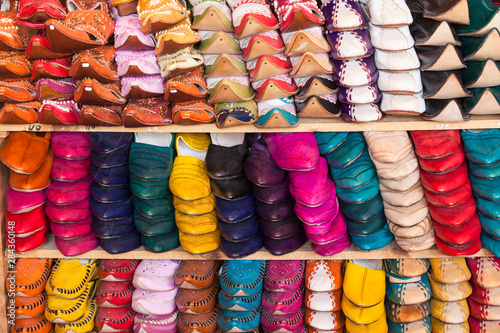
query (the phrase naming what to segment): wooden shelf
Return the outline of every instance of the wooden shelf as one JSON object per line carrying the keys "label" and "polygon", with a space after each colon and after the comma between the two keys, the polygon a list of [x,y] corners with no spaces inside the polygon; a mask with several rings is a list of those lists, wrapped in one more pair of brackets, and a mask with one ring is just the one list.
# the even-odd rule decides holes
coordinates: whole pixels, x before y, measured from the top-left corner
{"label": "wooden shelf", "polygon": [[337,132],[376,131],[413,130],[435,130],[458,129],[477,129],[500,128],[500,115],[492,115],[484,116],[476,115],[466,122],[449,123],[426,121],[417,116],[406,117],[400,116],[387,116],[380,121],[371,123],[353,123],[347,122],[339,118],[332,119],[312,118],[307,118],[301,119],[301,123],[296,128],[284,128],[280,129],[274,128],[269,129],[259,128],[253,125],[246,125],[233,127],[222,129],[217,128],[214,123],[208,124],[182,125],[170,125],[154,127],[148,127],[126,128],[121,126],[107,127],[96,127],[75,125],[63,126],[46,125],[42,124],[18,125],[12,125],[6,124],[0,125],[0,131],[32,131],[36,132],[57,131],[98,132],[169,132],[173,133],[182,132],[231,132],[235,133],[272,132]]}
{"label": "wooden shelf", "polygon": [[[382,249],[370,251],[361,251],[357,249],[352,245],[347,249],[340,253],[329,257],[324,257],[317,254],[311,249],[311,244],[309,241],[303,246],[294,252],[281,256],[275,256],[270,253],[264,248],[249,256],[242,259],[279,260],[308,260],[331,259],[378,259],[413,258],[440,258],[451,257],[434,248],[424,251],[407,253],[400,248],[394,241]],[[206,254],[194,255],[185,251],[180,247],[173,250],[162,253],[155,253],[145,250],[143,246],[133,251],[121,254],[113,255],[106,252],[100,247],[74,258],[120,259],[167,259],[190,260],[198,260],[217,259],[224,260],[231,259],[224,255],[221,250],[214,251]],[[16,255],[19,258],[68,258],[61,254],[57,248],[54,241],[54,235],[49,232],[48,239],[45,245],[36,250]],[[476,257],[484,257],[493,256],[489,251],[483,248],[477,253],[472,256]]]}

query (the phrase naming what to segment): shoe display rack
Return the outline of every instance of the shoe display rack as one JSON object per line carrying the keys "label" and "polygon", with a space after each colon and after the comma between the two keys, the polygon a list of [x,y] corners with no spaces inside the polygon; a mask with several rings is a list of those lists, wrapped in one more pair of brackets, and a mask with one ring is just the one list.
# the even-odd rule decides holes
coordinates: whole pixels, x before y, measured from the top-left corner
{"label": "shoe display rack", "polygon": [[[16,131],[28,131],[43,132],[47,131],[100,132],[169,132],[173,133],[188,132],[240,132],[324,132],[339,131],[360,132],[364,131],[429,130],[460,129],[484,129],[500,127],[500,116],[473,116],[470,121],[454,123],[434,122],[423,121],[418,117],[409,117],[387,116],[382,120],[375,123],[348,123],[340,119],[304,119],[298,127],[289,129],[259,129],[252,125],[219,129],[211,124],[203,124],[190,126],[174,125],[159,127],[127,128],[117,127],[56,126],[39,124],[29,125],[0,125],[0,145],[9,132]],[[142,247],[131,252],[115,255],[111,255],[99,247],[76,258],[90,258],[107,259],[111,258],[144,259],[163,259],[196,260],[217,259],[230,260],[219,250],[199,255],[193,255],[180,248],[162,253],[154,253],[147,251]],[[408,253],[404,251],[394,242],[378,250],[368,251],[361,251],[352,246],[337,255],[325,258],[332,259],[380,259],[403,258],[440,258],[449,257],[434,247],[428,250]],[[2,226],[0,238],[4,254],[1,259],[0,274],[5,277],[9,267],[9,261],[14,255],[7,248],[8,231],[5,226],[5,210],[4,206],[6,189],[8,185],[9,169],[2,164],[0,170],[1,212]],[[244,259],[277,260],[292,260],[296,259],[309,260],[326,259],[312,251],[310,240],[303,246],[294,252],[281,256],[274,256],[263,248]],[[15,258],[65,258],[56,247],[53,235],[49,235],[46,244],[36,250],[20,254],[15,254]],[[490,252],[483,248],[473,256],[478,257],[493,256]],[[7,322],[3,315],[0,324],[0,331],[7,332]],[[0,302],[0,312],[6,313],[6,302]],[[0,288],[0,294],[6,294],[5,284],[1,283]]]}

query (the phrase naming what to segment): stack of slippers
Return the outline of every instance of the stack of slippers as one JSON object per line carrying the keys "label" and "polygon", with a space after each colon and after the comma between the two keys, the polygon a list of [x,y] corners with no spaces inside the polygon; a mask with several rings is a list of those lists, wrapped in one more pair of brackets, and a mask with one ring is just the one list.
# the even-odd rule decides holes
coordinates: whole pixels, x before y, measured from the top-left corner
{"label": "stack of slippers", "polygon": [[498,138],[500,134],[500,130],[496,129],[489,129],[491,130],[479,131],[470,130],[461,132],[461,137],[464,143],[464,148],[469,170],[469,177],[472,187],[472,191],[476,199],[477,213],[481,226],[481,239],[483,246],[495,255],[500,255],[500,230],[498,226],[500,225],[500,212],[497,207],[500,199],[500,193],[497,185],[500,180],[500,161],[498,150],[500,148]]}
{"label": "stack of slippers", "polygon": [[294,200],[290,193],[288,172],[278,167],[273,159],[265,141],[258,135],[252,137],[252,143],[250,151],[244,167],[246,175],[252,183],[252,191],[255,198],[256,212],[258,222],[263,234],[263,246],[274,255],[281,255],[294,251],[305,243],[303,225],[294,212]]}
{"label": "stack of slippers", "polygon": [[55,236],[55,243],[60,252],[68,256],[72,256],[82,254],[94,249],[98,246],[98,240],[92,228],[92,212],[90,208],[90,192],[91,182],[90,173],[91,151],[89,133],[63,132],[55,132],[52,138],[52,150],[55,156],[51,171],[52,181],[47,190],[47,201],[46,212],[50,219],[51,229]]}
{"label": "stack of slippers", "polygon": [[345,326],[348,332],[387,332],[388,328],[386,316],[386,308],[384,304],[386,289],[386,281],[383,261],[376,259],[371,260],[351,260],[346,263],[345,268],[341,306],[343,312],[346,318]]}
{"label": "stack of slippers", "polygon": [[305,321],[308,332],[315,333],[323,332],[340,333],[344,332],[345,322],[345,317],[341,309],[343,277],[343,261],[335,260],[319,260],[317,261],[308,261],[306,265],[305,274],[305,294],[304,298],[305,310]]}
{"label": "stack of slippers", "polygon": [[223,333],[244,332],[251,332],[256,333],[260,331],[261,311],[261,303],[263,283],[266,267],[266,261],[258,260],[232,260],[223,262],[220,275],[220,284],[221,290],[219,294],[219,304],[221,308],[217,320],[218,329]]}
{"label": "stack of slippers", "polygon": [[406,131],[393,131],[389,132],[364,132],[370,156],[377,169],[380,191],[384,204],[384,211],[388,221],[389,227],[395,236],[396,243],[404,250],[408,252],[427,250],[435,244],[434,233],[423,188],[419,180],[419,169],[417,160],[410,137]]}
{"label": "stack of slippers", "polygon": [[434,332],[444,332],[463,333],[470,332],[470,328],[468,320],[469,316],[469,307],[467,301],[472,292],[472,288],[470,283],[471,273],[467,265],[465,258],[434,258],[430,260],[430,271],[428,275],[432,291],[432,298],[430,299],[431,315],[431,325]]}
{"label": "stack of slippers", "polygon": [[321,153],[327,161],[334,181],[341,212],[345,217],[347,228],[353,244],[361,250],[372,250],[381,248],[389,244],[393,239],[393,235],[390,230],[384,212],[383,200],[380,194],[379,181],[377,175],[377,170],[370,157],[368,148],[363,134],[358,132],[332,132],[330,133],[318,133],[316,136]]}
{"label": "stack of slippers", "polygon": [[340,111],[337,102],[336,88],[333,83],[333,67],[328,54],[331,48],[324,36],[324,28],[325,18],[315,2],[302,1],[289,2],[280,0],[274,3],[274,9],[280,21],[280,28],[285,47],[285,55],[289,57],[293,67],[290,73],[298,89],[295,101],[298,116],[302,118],[331,118],[340,116]]}
{"label": "stack of slippers", "polygon": [[51,183],[50,175],[54,157],[50,147],[51,133],[45,133],[42,137],[34,133],[22,132],[11,132],[0,148],[0,161],[10,169],[9,185],[5,195],[6,223],[7,230],[12,231],[14,238],[9,238],[6,244],[17,252],[24,252],[38,248],[46,242],[49,225],[45,210],[47,197],[45,188]]}
{"label": "stack of slippers", "polygon": [[216,199],[216,206],[217,224],[221,234],[221,249],[227,257],[236,258],[246,256],[256,252],[263,246],[262,235],[255,212],[256,208],[254,199],[251,192],[251,184],[244,172],[243,165],[249,151],[244,133],[210,133],[212,141],[208,149],[206,157],[206,165],[211,184],[212,191]]}
{"label": "stack of slippers", "polygon": [[221,261],[213,260],[201,261],[187,260],[180,263],[174,277],[174,283],[179,289],[175,300],[178,311],[177,328],[180,333],[192,333],[196,332],[205,333],[211,333],[217,331],[217,319],[219,311],[218,301],[219,289],[219,280],[218,273],[221,265]]}
{"label": "stack of slippers", "polygon": [[464,98],[464,108],[466,113],[471,115],[482,114],[500,114],[500,81],[498,75],[500,72],[500,52],[496,46],[500,37],[498,19],[500,16],[500,12],[493,1],[488,0],[484,1],[472,0],[468,2],[469,8],[470,24],[458,27],[458,32],[461,43],[460,47],[467,67],[463,71],[464,83],[466,88],[470,89],[472,96]]}
{"label": "stack of slippers", "polygon": [[264,288],[261,301],[262,308],[261,319],[261,326],[265,333],[284,332],[303,332],[304,310],[303,302],[304,290],[303,280],[305,268],[305,262],[301,260],[291,260],[287,261],[275,260],[267,262],[266,271],[264,277]]}
{"label": "stack of slippers", "polygon": [[134,324],[135,312],[131,307],[133,291],[135,290],[132,284],[132,280],[135,270],[139,264],[139,260],[125,259],[106,259],[101,261],[98,268],[98,274],[100,282],[96,295],[97,313],[92,321],[96,323],[96,329],[100,332],[105,332],[128,331],[132,330]]}
{"label": "stack of slippers", "polygon": [[130,175],[130,185],[133,195],[132,199],[135,207],[134,218],[135,226],[141,234],[141,242],[146,249],[153,252],[164,252],[179,246],[179,232],[175,222],[175,214],[173,204],[173,197],[168,185],[174,159],[174,136],[170,133],[135,133],[135,141],[131,143],[128,163]]}
{"label": "stack of slippers", "polygon": [[[420,0],[410,0],[406,3],[414,16],[411,32],[415,40],[415,50],[421,63],[421,74],[423,89],[423,97],[426,103],[426,109],[422,116],[425,120],[448,122],[458,122],[470,119],[470,115],[463,110],[463,98],[473,96],[464,85],[463,70],[466,66],[460,47],[462,41],[458,38],[456,25],[465,26],[469,24],[469,16],[468,1],[462,0],[456,0],[445,3],[427,2]],[[470,5],[472,10],[482,5]]]}
{"label": "stack of slippers", "polygon": [[177,321],[178,311],[176,307],[175,299],[178,289],[174,282],[174,276],[179,266],[178,262],[169,260],[142,260],[135,271],[133,278],[133,286],[137,289],[133,292],[132,301],[132,308],[136,313],[134,321],[134,332],[140,332],[175,331],[177,328]]}
{"label": "stack of slippers", "polygon": [[267,143],[272,157],[277,166],[289,172],[290,183],[289,188],[291,194],[295,200],[294,212],[303,223],[306,237],[312,241],[312,249],[318,254],[327,256],[342,252],[349,244],[344,217],[339,212],[338,203],[333,182],[328,177],[328,165],[325,159],[321,157],[314,133],[293,133],[291,134],[264,134],[264,139]]}
{"label": "stack of slippers", "polygon": [[175,145],[177,153],[169,181],[169,187],[173,195],[173,203],[175,210],[175,220],[179,230],[179,238],[181,247],[190,253],[197,254],[210,252],[216,250],[220,247],[220,233],[217,227],[217,221],[215,212],[216,200],[212,191],[205,160],[210,142],[209,134],[199,133],[184,133],[175,135]]}
{"label": "stack of slippers", "polygon": [[441,131],[417,131],[411,132],[416,154],[420,165],[420,180],[422,184],[435,231],[435,240],[438,249],[447,254],[454,255],[471,255],[479,251],[482,247],[480,237],[481,228],[476,209],[463,148],[458,130],[445,130]]}
{"label": "stack of slippers", "polygon": [[45,287],[48,296],[45,307],[45,318],[49,321],[55,324],[55,329],[59,332],[93,331],[95,327],[95,319],[97,311],[97,305],[95,297],[97,287],[99,283],[97,280],[98,276],[98,261],[94,259],[57,259],[51,272]]}
{"label": "stack of slippers", "polygon": [[340,87],[338,93],[341,115],[344,120],[354,122],[370,122],[380,120],[383,115],[379,108],[380,94],[377,84],[379,74],[376,67],[374,56],[374,50],[370,38],[365,15],[361,3],[357,0],[337,0],[335,1],[323,1],[322,10],[326,19],[325,24],[327,39],[331,47],[330,54],[333,60],[333,81]]}
{"label": "stack of slippers", "polygon": [[411,35],[409,26],[413,21],[411,13],[404,0],[391,1],[378,0],[374,1],[366,1],[369,20],[369,28],[372,44],[375,49],[375,63],[379,71],[378,85],[382,95],[380,108],[385,114],[398,115],[421,115],[425,110],[425,101],[423,97],[421,77],[419,68],[421,64],[414,48],[414,40]]}
{"label": "stack of slippers", "polygon": [[93,214],[93,226],[99,240],[99,244],[106,252],[114,254],[127,252],[138,248],[141,244],[141,235],[137,230],[134,223],[134,208],[130,186],[128,161],[130,147],[133,140],[133,133],[107,133],[92,133],[90,138],[92,151],[91,156],[91,172],[92,182],[90,187],[91,195],[90,204]]}
{"label": "stack of slippers", "polygon": [[291,64],[287,56],[282,53],[285,49],[284,43],[278,31],[279,22],[269,5],[264,2],[253,0],[244,0],[233,6],[233,19],[235,35],[239,40],[239,45],[242,51],[242,58],[246,63],[246,69],[249,76],[245,81],[251,91],[255,91],[254,97],[257,102],[258,114],[258,119],[255,125],[259,127],[279,127],[284,128],[297,126],[299,122],[291,96],[296,93],[297,89],[296,85],[288,74],[291,70]]}
{"label": "stack of slippers", "polygon": [[9,311],[11,315],[16,317],[8,317],[15,320],[11,330],[14,332],[34,332],[47,333],[52,332],[53,325],[44,317],[45,305],[47,298],[47,294],[45,291],[45,285],[47,281],[52,267],[53,259],[23,258],[19,258],[16,262],[12,270],[17,273],[11,273],[7,276],[6,283],[10,296],[9,303],[14,305],[13,311]]}
{"label": "stack of slippers", "polygon": [[[210,90],[209,102],[215,103],[216,117],[215,115],[216,126],[220,128],[229,127],[245,124],[251,124],[257,121],[257,106],[253,98],[254,93],[249,89],[248,74],[242,55],[242,51],[235,35],[232,15],[230,7],[222,0],[205,0],[201,1],[191,1],[193,8],[193,27],[199,30],[201,41],[199,45],[199,51],[203,54],[205,61],[204,76],[208,82],[205,88],[205,93]],[[224,87],[231,91],[225,91]]]}
{"label": "stack of slippers", "polygon": [[500,266],[500,260],[496,257],[489,257],[485,258],[466,258],[472,274],[471,282],[472,288],[472,293],[468,299],[470,311],[469,321],[471,332],[477,333],[488,332],[494,332],[500,325],[500,280],[499,276]]}
{"label": "stack of slippers", "polygon": [[431,333],[431,324],[430,317],[431,309],[429,301],[432,295],[431,287],[427,276],[427,272],[430,266],[429,261],[426,259],[403,258],[405,259],[390,259],[386,261],[387,267],[386,309],[389,329],[389,333],[408,332]]}
{"label": "stack of slippers", "polygon": [[[114,45],[116,52],[116,62],[117,72],[120,77],[122,95],[129,100],[122,112],[123,123],[126,127],[166,125],[172,122],[171,115],[167,104],[161,96],[165,91],[164,80],[161,75],[155,52],[155,38],[153,33],[144,33],[141,28],[141,22],[137,13],[137,5],[127,11],[122,11],[119,4],[111,8],[115,18]],[[122,5],[130,1],[121,1]]]}

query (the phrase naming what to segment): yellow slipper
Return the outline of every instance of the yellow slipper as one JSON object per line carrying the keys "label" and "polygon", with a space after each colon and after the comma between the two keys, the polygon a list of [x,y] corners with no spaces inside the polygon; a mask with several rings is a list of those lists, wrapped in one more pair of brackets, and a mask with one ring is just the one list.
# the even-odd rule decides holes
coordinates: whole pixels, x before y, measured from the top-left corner
{"label": "yellow slipper", "polygon": [[214,211],[216,206],[216,200],[214,195],[210,194],[209,196],[193,201],[185,201],[175,196],[174,197],[173,205],[176,210],[183,214],[190,215],[202,215],[207,214]]}
{"label": "yellow slipper", "polygon": [[94,280],[98,278],[98,272],[97,268],[98,264],[98,260],[84,260],[72,259],[68,260],[62,259],[58,259],[55,264],[45,287],[46,292],[50,296],[56,296],[68,299],[76,299],[82,294],[89,281]]}
{"label": "yellow slipper", "polygon": [[96,290],[96,286],[99,282],[92,281],[87,283],[84,290],[78,298],[74,299],[67,299],[55,296],[49,296],[46,304],[45,313],[45,317],[50,321],[54,323],[62,323],[66,324],[78,321],[82,319],[84,315],[90,311],[91,300],[94,296]]}
{"label": "yellow slipper", "polygon": [[214,232],[202,235],[192,235],[184,233],[180,231],[179,236],[180,243],[183,249],[190,253],[195,254],[200,254],[210,252],[216,250],[220,247],[220,233],[218,229]]}
{"label": "yellow slipper", "polygon": [[97,304],[95,299],[89,299],[86,309],[85,313],[81,319],[75,322],[65,324],[59,323],[55,325],[55,333],[66,333],[70,332],[75,333],[85,333],[90,332],[94,329],[95,325],[94,321],[96,316],[97,310]]}
{"label": "yellow slipper", "polygon": [[175,145],[178,156],[189,156],[196,157],[203,161],[205,160],[205,156],[209,146],[211,142],[209,135],[204,133],[177,133],[175,139]]}
{"label": "yellow slipper", "polygon": [[432,292],[432,296],[440,300],[450,302],[459,301],[465,299],[471,295],[472,291],[472,287],[469,281],[466,281],[462,283],[454,284],[446,284],[438,282],[434,280],[431,274],[427,274]]}
{"label": "yellow slipper", "polygon": [[181,232],[193,235],[200,235],[209,233],[213,232],[217,230],[217,217],[215,211],[209,212],[211,213],[200,215],[189,215],[183,214],[176,210],[175,213],[175,221],[178,228]]}
{"label": "yellow slipper", "polygon": [[370,307],[380,303],[384,300],[386,291],[386,284],[385,273],[382,260],[350,260],[345,264],[344,293],[348,300],[360,307]]}
{"label": "yellow slipper", "polygon": [[375,333],[388,332],[388,328],[386,316],[385,311],[380,319],[373,323],[368,325],[361,325],[357,324],[348,318],[346,318],[345,323],[346,330],[350,333]]}
{"label": "yellow slipper", "polygon": [[185,201],[192,201],[207,197],[211,194],[210,179],[209,179],[205,163],[196,157],[186,156],[179,156],[175,158],[171,175],[169,181],[169,187],[173,194],[175,196]]}
{"label": "yellow slipper", "polygon": [[455,284],[462,283],[471,279],[471,273],[467,265],[465,258],[433,258],[429,259],[430,263],[430,272],[434,280],[441,283],[451,284]]}
{"label": "yellow slipper", "polygon": [[353,304],[350,300],[346,298],[345,294],[343,294],[342,299],[341,306],[344,313],[346,317],[350,319],[354,322],[361,325],[368,325],[374,323],[379,320],[381,316],[385,316],[385,309],[384,302],[381,302],[373,306],[367,307],[360,307]]}

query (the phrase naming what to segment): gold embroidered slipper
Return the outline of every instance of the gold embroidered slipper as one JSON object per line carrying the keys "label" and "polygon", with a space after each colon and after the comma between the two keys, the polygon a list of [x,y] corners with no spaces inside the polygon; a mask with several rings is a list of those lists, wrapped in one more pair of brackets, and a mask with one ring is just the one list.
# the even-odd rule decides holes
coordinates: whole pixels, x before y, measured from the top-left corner
{"label": "gold embroidered slipper", "polygon": [[93,78],[98,80],[98,81],[107,83],[117,81],[119,78],[117,71],[117,66],[115,62],[116,50],[113,46],[103,46],[79,52],[73,55],[72,62],[68,75],[76,79]]}
{"label": "gold embroidered slipper", "polygon": [[197,101],[190,101],[177,103],[173,105],[172,110],[172,119],[174,124],[183,123],[207,123],[211,122],[215,120],[215,111],[212,105],[203,100]]}
{"label": "gold embroidered slipper", "polygon": [[239,77],[217,78],[207,78],[207,84],[209,91],[209,102],[214,103],[234,101],[234,102],[241,101],[248,101],[254,98],[255,94],[252,88],[251,88],[249,80],[247,76],[243,76]]}
{"label": "gold embroidered slipper", "polygon": [[233,32],[234,28],[232,21],[231,11],[225,2],[221,0],[202,0],[193,7],[193,28],[199,30],[221,31],[228,32]]}
{"label": "gold embroidered slipper", "polygon": [[84,315],[90,311],[91,303],[95,302],[94,297],[96,290],[96,285],[100,283],[99,281],[92,281],[85,284],[85,288],[78,298],[74,299],[70,299],[54,296],[49,296],[46,303],[45,316],[48,320],[54,323],[71,323],[82,319]]}
{"label": "gold embroidered slipper", "polygon": [[36,96],[36,89],[34,85],[29,80],[23,79],[5,79],[0,81],[0,102],[10,102],[14,103],[25,102],[33,101]]}
{"label": "gold embroidered slipper", "polygon": [[166,81],[164,99],[169,102],[183,102],[199,100],[204,100],[208,95],[208,89],[203,74],[202,70],[198,67],[187,73],[172,77]]}
{"label": "gold embroidered slipper", "polygon": [[58,259],[53,267],[52,272],[45,286],[45,289],[49,296],[56,296],[71,299],[76,299],[83,293],[86,288],[89,281],[97,279],[98,275],[97,264],[98,266],[98,261],[94,259],[89,260],[67,259]]}
{"label": "gold embroidered slipper", "polygon": [[171,0],[167,1],[157,0],[139,0],[137,8],[137,12],[142,25],[142,33],[155,33],[169,28],[176,24],[177,24],[188,18],[190,10],[186,9],[186,4],[184,0]]}
{"label": "gold embroidered slipper", "polygon": [[208,77],[215,78],[233,77],[236,76],[247,76],[247,69],[241,55],[219,54],[208,54],[203,57],[205,57],[205,68],[204,75],[207,79]]}
{"label": "gold embroidered slipper", "polygon": [[28,37],[21,33],[23,29],[17,24],[16,19],[16,14],[12,12],[8,12],[0,11],[0,51],[23,51],[27,47]]}
{"label": "gold embroidered slipper", "polygon": [[95,325],[94,321],[96,316],[97,310],[97,305],[95,300],[91,299],[88,307],[86,307],[84,315],[78,320],[74,322],[68,323],[59,323],[55,324],[55,333],[68,333],[66,332],[82,333],[93,332],[94,327]]}
{"label": "gold embroidered slipper", "polygon": [[41,103],[38,101],[30,101],[32,102],[16,103],[5,103],[0,110],[0,123],[11,124],[28,124],[36,122],[37,114],[41,107]]}
{"label": "gold embroidered slipper", "polygon": [[102,83],[95,79],[91,78],[86,78],[77,82],[76,89],[74,95],[75,101],[81,104],[96,105],[121,105],[125,104],[126,100],[120,93],[120,85],[118,82],[106,83]]}
{"label": "gold embroidered slipper", "polygon": [[290,57],[293,56],[298,56],[306,52],[318,53],[322,53],[329,52],[331,49],[323,34],[323,27],[314,27],[308,29],[285,33],[282,33],[282,38],[285,44],[285,54]]}
{"label": "gold embroidered slipper", "polygon": [[279,25],[278,19],[276,17],[269,6],[263,2],[254,0],[243,0],[234,7],[232,14],[235,31],[235,36],[238,38],[242,38],[278,29]]}
{"label": "gold embroidered slipper", "polygon": [[0,76],[4,78],[16,78],[30,76],[31,74],[31,69],[32,65],[23,52],[11,51],[0,51]]}
{"label": "gold embroidered slipper", "polygon": [[290,73],[290,77],[298,77],[311,76],[325,74],[329,74],[333,73],[334,69],[332,64],[329,58],[328,53],[324,53],[316,54],[309,52],[302,54],[304,55],[289,58],[293,67]]}
{"label": "gold embroidered slipper", "polygon": [[240,125],[251,124],[256,122],[258,117],[258,111],[256,102],[253,100],[248,101],[238,102],[227,102],[217,103],[215,107],[216,113],[216,126],[219,128],[231,127]]}
{"label": "gold embroidered slipper", "polygon": [[202,30],[198,31],[201,37],[201,41],[198,47],[200,53],[205,54],[241,54],[242,52],[238,40],[235,38],[234,33],[230,33],[221,31],[213,31]]}
{"label": "gold embroidered slipper", "polygon": [[188,72],[204,63],[204,59],[202,55],[198,53],[198,52],[193,46],[178,50],[177,52],[165,54],[158,56],[158,63],[160,67],[161,71],[161,76],[165,78],[170,78],[170,77]]}
{"label": "gold embroidered slipper", "polygon": [[201,38],[200,34],[191,29],[191,23],[189,19],[185,19],[185,20],[165,30],[156,33],[156,39],[157,41],[155,50],[155,54],[158,56],[167,53],[172,53],[184,48],[191,46],[199,42]]}

